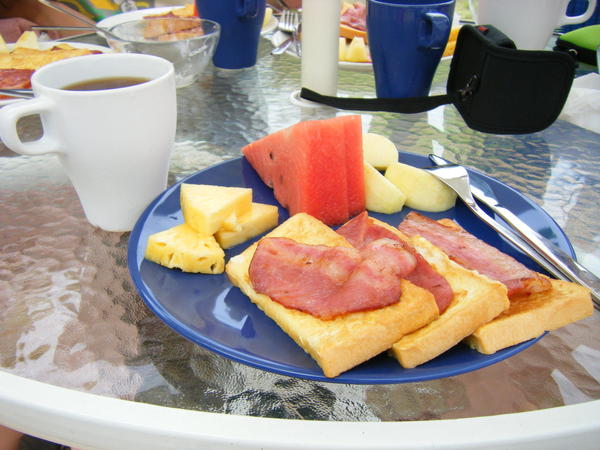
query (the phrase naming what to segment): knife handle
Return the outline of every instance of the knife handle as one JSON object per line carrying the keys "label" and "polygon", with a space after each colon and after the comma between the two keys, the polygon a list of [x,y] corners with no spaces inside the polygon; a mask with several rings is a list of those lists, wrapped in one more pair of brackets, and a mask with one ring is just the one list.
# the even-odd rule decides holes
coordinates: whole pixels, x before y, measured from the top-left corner
{"label": "knife handle", "polygon": [[594,274],[579,263],[564,251],[542,237],[532,229],[513,213],[506,208],[500,205],[488,205],[491,209],[510,225],[519,235],[528,244],[550,263],[556,267],[567,280],[577,282],[590,290],[596,308],[600,310],[600,279]]}

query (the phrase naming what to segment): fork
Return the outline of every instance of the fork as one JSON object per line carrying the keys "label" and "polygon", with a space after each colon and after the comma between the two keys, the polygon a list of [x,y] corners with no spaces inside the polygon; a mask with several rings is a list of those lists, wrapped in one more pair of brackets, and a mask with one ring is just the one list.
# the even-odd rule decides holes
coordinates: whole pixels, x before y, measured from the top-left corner
{"label": "fork", "polygon": [[297,10],[287,9],[283,12],[278,25],[278,29],[290,35],[287,39],[283,41],[280,45],[273,49],[271,53],[274,55],[278,55],[284,53],[289,47],[293,41],[297,38],[297,34],[300,26],[300,15]]}
{"label": "fork", "polygon": [[[565,253],[548,245],[535,238],[524,240],[512,231],[506,228],[492,218],[478,205],[473,196],[467,170],[462,166],[451,164],[425,169],[425,170],[454,190],[467,207],[482,220],[516,247],[534,260],[547,271],[560,279],[578,283],[590,289],[596,308],[600,308],[600,293],[598,288],[600,281],[597,277]],[[504,219],[523,236],[528,237],[518,230],[520,222],[515,223],[510,220],[511,216],[504,215]]]}

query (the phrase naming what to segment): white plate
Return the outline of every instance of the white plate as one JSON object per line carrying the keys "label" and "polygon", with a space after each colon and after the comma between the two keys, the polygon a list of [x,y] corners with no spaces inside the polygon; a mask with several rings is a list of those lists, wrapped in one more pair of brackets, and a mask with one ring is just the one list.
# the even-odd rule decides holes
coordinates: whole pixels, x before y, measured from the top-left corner
{"label": "white plate", "polygon": [[[57,45],[62,44],[67,44],[75,48],[87,49],[100,51],[104,53],[112,52],[112,49],[104,46],[97,45],[85,43],[72,42],[64,41],[39,41],[39,47],[41,50],[45,50]],[[23,99],[15,98],[13,99],[0,99],[0,107]],[[11,43],[7,45],[9,51],[13,51],[15,44]]]}
{"label": "white plate", "polygon": [[[159,7],[153,8],[149,8],[128,12],[116,14],[103,19],[97,23],[98,27],[109,29],[117,25],[128,21],[141,19],[148,15],[162,14],[175,9],[183,8],[185,5],[179,6]],[[277,20],[273,15],[271,18],[261,31],[261,34],[269,33],[275,30],[277,26]]]}

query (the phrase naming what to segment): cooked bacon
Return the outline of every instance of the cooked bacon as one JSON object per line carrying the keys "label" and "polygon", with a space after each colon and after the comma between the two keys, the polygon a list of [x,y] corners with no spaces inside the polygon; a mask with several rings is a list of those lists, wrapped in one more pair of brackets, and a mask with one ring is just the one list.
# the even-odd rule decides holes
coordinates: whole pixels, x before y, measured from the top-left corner
{"label": "cooked bacon", "polygon": [[388,229],[372,221],[366,212],[363,212],[339,228],[337,232],[343,236],[356,248],[360,249],[374,240],[382,238],[389,238],[401,243],[404,249],[412,254],[416,261],[416,268],[405,277],[410,282],[431,292],[434,296],[440,313],[445,311],[453,299],[453,292],[450,285],[444,277],[433,269],[429,263],[408,243],[402,240],[394,233]]}
{"label": "cooked bacon", "polygon": [[399,237],[393,232],[386,228],[375,224],[370,219],[367,212],[364,211],[348,221],[336,230],[338,234],[342,235],[346,240],[356,248],[360,249],[370,242],[380,238],[387,238],[399,241]]}
{"label": "cooked bacon", "polygon": [[366,9],[364,4],[358,3],[354,3],[352,6],[347,8],[342,14],[340,18],[340,23],[361,31],[366,31]]}
{"label": "cooked bacon", "polygon": [[267,295],[273,300],[287,307],[308,313],[323,320],[327,320],[350,313],[377,309],[397,303],[401,296],[400,280],[413,270],[416,264],[414,257],[396,242],[389,239],[381,239],[374,241],[362,249],[302,244],[287,238],[278,238],[274,237],[261,240],[258,245],[249,268],[249,275],[256,292]]}
{"label": "cooked bacon", "polygon": [[[0,69],[0,88],[5,89],[27,89],[31,88],[31,84],[30,79],[34,71],[29,69]],[[14,98],[8,96],[0,95],[0,99],[5,99]]]}
{"label": "cooked bacon", "polygon": [[506,285],[509,298],[518,294],[537,292],[546,290],[550,287],[548,281],[507,254],[503,253],[459,227],[446,226],[434,220],[415,212],[410,212],[398,228],[407,235],[420,235],[441,249],[453,260],[467,269],[474,270]]}

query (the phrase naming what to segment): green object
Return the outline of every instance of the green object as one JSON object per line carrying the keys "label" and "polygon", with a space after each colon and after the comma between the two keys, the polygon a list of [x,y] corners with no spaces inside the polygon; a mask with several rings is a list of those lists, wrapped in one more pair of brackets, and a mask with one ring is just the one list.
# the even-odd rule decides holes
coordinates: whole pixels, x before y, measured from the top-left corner
{"label": "green object", "polygon": [[566,51],[574,55],[576,59],[587,64],[597,66],[598,64],[596,51],[600,45],[600,24],[583,27],[564,34],[557,39],[555,50]]}

